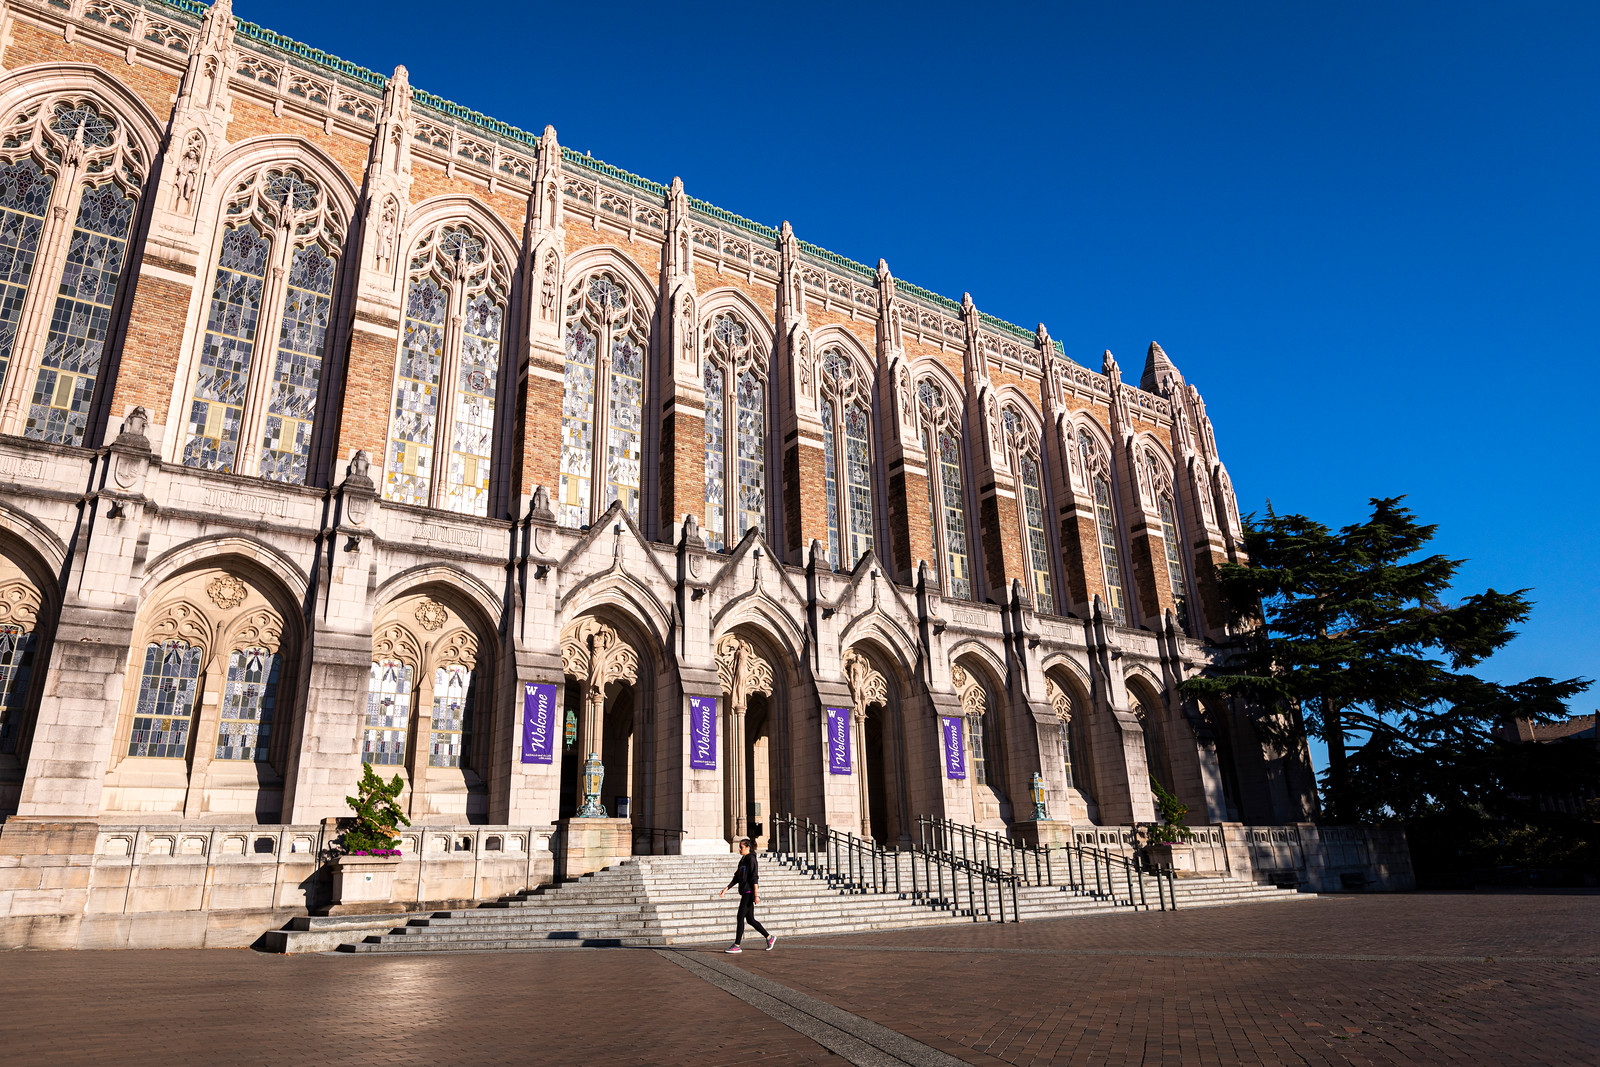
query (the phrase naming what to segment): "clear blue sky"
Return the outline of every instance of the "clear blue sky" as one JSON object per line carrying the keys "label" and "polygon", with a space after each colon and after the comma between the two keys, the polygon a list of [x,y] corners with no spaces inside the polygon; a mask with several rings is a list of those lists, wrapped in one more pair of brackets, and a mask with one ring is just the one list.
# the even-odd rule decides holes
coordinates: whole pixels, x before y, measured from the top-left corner
{"label": "clear blue sky", "polygon": [[769,5],[565,4],[444,5],[394,0],[292,6],[237,0],[236,14],[383,73],[405,62],[415,85],[534,132],[553,123],[563,143],[661,183],[681,174],[690,194],[771,226],[787,218],[801,237],[869,265],[884,256],[897,275],[1024,326],[1043,321],[1074,359],[1097,369],[1107,347],[1135,377],[1154,338],[1205,396],[1244,511],[1272,503],[1337,526],[1361,518],[1368,496],[1405,494],[1424,520],[1440,523],[1439,550],[1467,559],[1459,590],[1532,588],[1537,607],[1522,636],[1488,665],[1490,677],[1600,675],[1596,350],[1600,173],[1600,5],[1589,3],[1190,3],[902,6],[818,3]]}

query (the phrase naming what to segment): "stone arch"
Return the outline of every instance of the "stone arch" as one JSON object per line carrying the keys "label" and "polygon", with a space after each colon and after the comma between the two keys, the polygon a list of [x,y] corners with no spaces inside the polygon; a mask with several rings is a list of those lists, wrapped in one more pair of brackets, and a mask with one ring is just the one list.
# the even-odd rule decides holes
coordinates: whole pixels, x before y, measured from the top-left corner
{"label": "stone arch", "polygon": [[[398,246],[402,253],[394,258],[391,281],[398,292],[407,273],[410,254],[420,240],[437,226],[443,223],[458,221],[467,223],[486,239],[508,273],[515,274],[521,261],[521,242],[498,214],[474,196],[453,193],[432,197],[407,208]],[[509,336],[505,345],[510,346]]]}
{"label": "stone arch", "polygon": [[102,804],[104,813],[169,812],[199,819],[277,821],[281,814],[285,780],[294,757],[292,746],[303,707],[299,680],[304,652],[303,588],[296,590],[254,545],[240,539],[229,540],[223,551],[170,553],[145,581],[134,626]]}
{"label": "stone arch", "polygon": [[852,331],[838,323],[818,326],[812,333],[813,349],[819,355],[828,348],[839,348],[852,365],[852,369],[862,382],[869,383],[868,396],[871,392],[869,385],[877,380],[877,368],[875,358]]}
{"label": "stone arch", "polygon": [[265,572],[286,591],[296,604],[302,604],[310,588],[310,577],[290,556],[262,539],[246,534],[227,534],[199,538],[185,542],[161,554],[147,564],[141,588],[148,593],[156,590],[173,576],[223,557],[233,557],[245,566]]}
{"label": "stone arch", "polygon": [[1171,718],[1160,680],[1147,668],[1136,664],[1127,671],[1125,679],[1130,705],[1139,723],[1143,735],[1146,768],[1168,791],[1173,789],[1172,745],[1174,740]]}
{"label": "stone arch", "polygon": [[748,610],[723,619],[720,625],[713,624],[713,647],[723,708],[725,829],[731,840],[750,836],[758,850],[766,844],[773,814],[794,810],[795,778],[806,769],[797,765],[796,752],[803,751],[804,724],[814,722],[816,716],[804,714],[802,681],[795,666],[801,661],[791,636],[764,613]]}
{"label": "stone arch", "polygon": [[871,642],[881,647],[889,663],[908,680],[916,677],[917,667],[920,660],[920,645],[900,623],[877,608],[852,619],[840,632],[839,641],[841,650],[863,642]]}
{"label": "stone arch", "polygon": [[[648,727],[654,724],[652,682],[659,683],[663,656],[658,646],[651,644],[644,619],[616,604],[598,604],[561,626],[560,641],[564,679],[563,714],[576,738],[576,746],[566,745],[561,765],[561,816],[587,818],[615,815],[619,797],[635,797],[647,771],[654,740]],[[584,792],[580,782],[590,756],[599,756],[602,771],[601,792],[592,796]],[[649,826],[652,798],[645,796],[639,810],[630,813],[638,825]]]}
{"label": "stone arch", "polygon": [[1075,821],[1081,803],[1085,819],[1099,822],[1098,798],[1103,776],[1097,774],[1097,750],[1103,748],[1109,726],[1095,710],[1088,679],[1081,666],[1067,656],[1058,655],[1047,659],[1044,665],[1046,697],[1061,729],[1065,731],[1058,762],[1063,772],[1063,799],[1067,808],[1056,817]]}
{"label": "stone arch", "polygon": [[130,129],[137,137],[137,144],[148,165],[159,155],[165,124],[138,94],[106,70],[94,65],[71,63],[45,63],[13,69],[0,78],[0,121],[35,99],[62,94],[82,94],[94,96],[130,121]]}
{"label": "stone arch", "polygon": [[0,815],[16,812],[61,602],[59,583],[46,558],[29,541],[15,535],[9,528],[0,527]]}
{"label": "stone arch", "polygon": [[885,628],[873,627],[860,634],[845,647],[840,660],[852,702],[854,759],[860,762],[856,773],[862,834],[890,846],[912,840],[912,819],[928,800],[924,784],[911,768],[920,764],[936,725],[931,716],[917,714],[915,669],[908,670]]}
{"label": "stone arch", "polygon": [[776,329],[770,311],[762,309],[743,291],[730,285],[710,290],[698,296],[697,312],[701,328],[718,314],[730,310],[738,312],[750,325],[758,327],[761,331],[759,338],[763,352],[763,365],[769,365],[776,348]]}
{"label": "stone arch", "polygon": [[586,579],[564,592],[558,622],[562,630],[584,615],[595,614],[619,621],[640,631],[644,649],[665,648],[673,626],[672,615],[650,588],[636,577],[621,570],[613,569]]}
{"label": "stone arch", "polygon": [[50,528],[27,512],[4,501],[0,501],[0,530],[5,536],[5,543],[13,543],[35,557],[45,568],[45,573],[50,576],[49,583],[52,588],[56,586],[67,560],[68,548]]}
{"label": "stone arch", "polygon": [[361,760],[386,777],[398,774],[407,784],[400,800],[414,821],[487,822],[490,799],[489,771],[511,756],[504,748],[499,716],[506,712],[500,699],[498,606],[489,608],[475,582],[463,582],[451,567],[418,568],[386,584],[373,617],[371,664],[360,742]]}
{"label": "stone arch", "polygon": [[307,172],[321,183],[324,191],[334,199],[343,216],[347,237],[358,209],[360,193],[343,167],[321,148],[305,138],[288,134],[273,134],[252,138],[229,145],[218,157],[211,169],[214,177],[194,217],[200,220],[216,218],[232,183],[246,173],[274,165],[291,166]]}
{"label": "stone arch", "polygon": [[410,590],[428,586],[437,586],[449,591],[447,595],[459,596],[469,600],[480,615],[479,621],[488,633],[497,632],[503,608],[503,598],[476,576],[465,570],[447,563],[437,562],[411,567],[390,576],[376,588],[374,603],[383,604],[404,595]]}
{"label": "stone arch", "polygon": [[564,265],[563,292],[568,294],[579,280],[599,271],[612,271],[633,290],[632,294],[649,312],[653,322],[657,308],[659,282],[651,278],[622,250],[610,245],[592,245],[569,254]]}

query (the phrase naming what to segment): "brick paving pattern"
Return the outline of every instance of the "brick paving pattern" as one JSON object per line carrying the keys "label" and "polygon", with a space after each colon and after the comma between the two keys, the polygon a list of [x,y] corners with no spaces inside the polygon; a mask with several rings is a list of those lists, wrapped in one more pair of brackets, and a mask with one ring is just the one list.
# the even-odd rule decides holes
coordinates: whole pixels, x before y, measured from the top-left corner
{"label": "brick paving pattern", "polygon": [[[1600,898],[1595,893],[1341,897],[1163,914],[1128,914],[1008,926],[981,925],[808,939],[783,930],[778,951],[719,958],[975,1064],[1539,1064],[1600,1063]],[[224,1064],[806,1064],[843,1061],[802,1035],[647,950],[571,950],[425,957],[269,956],[242,951],[15,953],[5,955],[5,1004],[0,1014],[0,1059],[9,1065],[97,1063]]]}

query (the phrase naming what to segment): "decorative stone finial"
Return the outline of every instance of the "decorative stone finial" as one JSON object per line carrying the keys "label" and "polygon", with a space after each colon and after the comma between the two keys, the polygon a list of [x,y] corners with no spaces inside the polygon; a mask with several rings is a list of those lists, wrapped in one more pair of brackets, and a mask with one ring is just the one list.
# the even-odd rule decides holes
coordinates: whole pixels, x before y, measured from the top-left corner
{"label": "decorative stone finial", "polygon": [[695,515],[688,513],[684,518],[682,525],[682,533],[681,540],[687,547],[704,549],[705,543],[700,533],[699,525]]}
{"label": "decorative stone finial", "polygon": [[146,436],[149,422],[147,410],[142,406],[135,406],[124,419],[122,434],[140,437]]}
{"label": "decorative stone finial", "polygon": [[1157,392],[1166,395],[1183,382],[1182,375],[1158,343],[1152,341],[1149,347],[1146,361],[1140,381],[1140,388],[1146,391]]}
{"label": "decorative stone finial", "polygon": [[529,517],[536,522],[548,524],[553,524],[555,519],[547,487],[538,484],[534,490],[530,504]]}

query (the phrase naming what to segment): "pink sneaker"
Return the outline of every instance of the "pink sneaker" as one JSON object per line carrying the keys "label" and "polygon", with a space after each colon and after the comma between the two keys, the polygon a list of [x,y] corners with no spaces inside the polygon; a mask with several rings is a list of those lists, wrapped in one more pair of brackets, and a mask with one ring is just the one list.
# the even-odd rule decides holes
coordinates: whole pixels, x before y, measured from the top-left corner
{"label": "pink sneaker", "polygon": [[769,935],[766,939],[766,951],[771,951],[775,945],[776,941],[776,935]]}
{"label": "pink sneaker", "polygon": [[741,953],[742,949],[739,944],[734,944],[725,950],[726,953]]}

